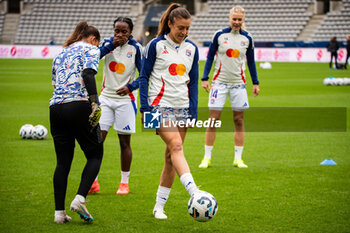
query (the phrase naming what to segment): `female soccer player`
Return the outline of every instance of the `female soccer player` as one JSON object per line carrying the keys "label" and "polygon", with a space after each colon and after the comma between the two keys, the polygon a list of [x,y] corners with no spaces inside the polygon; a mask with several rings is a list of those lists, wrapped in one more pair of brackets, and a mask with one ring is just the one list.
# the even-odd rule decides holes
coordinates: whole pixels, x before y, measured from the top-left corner
{"label": "female soccer player", "polygon": [[[182,118],[186,115],[193,119],[197,117],[198,91],[198,47],[191,41],[186,39],[191,21],[191,17],[188,11],[177,3],[172,3],[163,14],[159,24],[158,37],[149,42],[144,53],[143,63],[140,78],[140,94],[141,112],[146,112],[154,110],[161,114],[161,122],[175,121]],[[181,182],[189,194],[191,195],[198,190],[192,176],[183,151],[183,144],[186,133],[186,127],[169,126],[167,127],[162,123],[157,132],[166,145],[165,152],[165,161],[162,172],[156,198],[156,203],[153,210],[153,215],[158,219],[166,219],[167,217],[164,213],[164,206],[167,200],[176,174],[180,177]]]}
{"label": "female soccer player", "polygon": [[[244,127],[244,110],[249,107],[246,89],[246,77],[244,73],[245,67],[245,58],[247,58],[247,62],[253,85],[253,93],[256,97],[259,93],[259,83],[256,70],[254,54],[254,46],[252,36],[244,29],[243,25],[245,16],[243,7],[236,6],[231,9],[229,19],[230,23],[230,27],[225,28],[216,32],[210,45],[202,79],[202,86],[208,93],[210,90],[209,99],[209,117],[213,119],[219,120],[227,95],[229,96],[233,113],[233,117],[235,128],[234,138],[235,146],[235,152],[233,166],[240,168],[247,168],[248,166],[243,162],[242,157],[243,145],[245,132]],[[201,168],[206,168],[210,165],[211,159],[211,154],[216,136],[216,127],[208,127],[205,136],[205,153],[204,158],[199,166]],[[212,86],[209,85],[208,77],[216,52],[217,54],[215,69],[215,75],[212,81]]]}
{"label": "female soccer player", "polygon": [[53,59],[52,74],[52,83],[54,87],[53,95],[50,101],[50,120],[51,132],[54,142],[57,160],[57,164],[53,178],[55,203],[55,215],[54,222],[61,223],[72,221],[65,211],[65,200],[67,185],[67,180],[74,154],[75,140],[76,139],[84,153],[87,160],[85,167],[82,173],[80,185],[75,198],[71,203],[70,208],[73,212],[77,212],[84,220],[89,222],[93,220],[85,205],[85,199],[92,184],[99,171],[103,155],[103,146],[98,122],[100,114],[100,108],[96,90],[95,75],[97,73],[100,56],[100,52],[97,47],[101,38],[99,32],[95,27],[89,25],[84,21],[78,23],[74,31],[64,44],[64,49]]}
{"label": "female soccer player", "polygon": [[[101,58],[105,55],[103,82],[100,98],[102,113],[100,121],[102,140],[104,141],[111,126],[114,124],[114,128],[118,133],[121,152],[121,182],[116,194],[121,195],[130,193],[128,184],[129,180],[130,169],[132,158],[132,150],[130,144],[131,133],[135,133],[135,119],[137,111],[137,90],[139,86],[138,78],[136,81],[136,67],[140,73],[141,67],[141,45],[134,40],[131,35],[133,28],[133,23],[130,18],[120,17],[114,21],[114,37],[104,40],[100,48],[101,52]],[[89,193],[98,192],[100,188],[96,177]],[[107,47],[112,45],[117,47],[110,53]]]}

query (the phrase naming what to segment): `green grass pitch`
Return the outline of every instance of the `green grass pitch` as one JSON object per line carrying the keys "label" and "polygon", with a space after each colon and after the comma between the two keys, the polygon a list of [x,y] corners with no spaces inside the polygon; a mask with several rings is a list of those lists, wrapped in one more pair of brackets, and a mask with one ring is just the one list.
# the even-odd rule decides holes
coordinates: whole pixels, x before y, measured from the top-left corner
{"label": "green grass pitch", "polygon": [[[204,132],[189,132],[184,145],[185,154],[196,183],[200,188],[213,194],[217,199],[219,208],[216,217],[207,223],[196,222],[187,214],[187,203],[190,198],[177,177],[165,208],[168,220],[160,221],[153,218],[152,211],[163,163],[164,143],[154,133],[142,132],[138,112],[137,133],[132,136],[133,160],[130,179],[130,195],[122,196],[115,195],[120,178],[120,168],[119,147],[116,131],[111,131],[106,139],[104,157],[99,176],[101,192],[87,197],[87,207],[95,219],[92,224],[84,224],[78,215],[69,211],[69,205],[76,193],[85,158],[77,143],[76,151],[69,178],[66,200],[67,213],[73,218],[72,222],[62,225],[54,224],[54,204],[52,179],[56,161],[52,138],[50,134],[46,140],[22,140],[18,133],[21,126],[26,123],[45,125],[49,130],[49,100],[52,94],[51,77],[51,60],[11,60],[1,59],[0,64],[0,134],[1,138],[0,151],[0,232],[267,232],[350,232],[350,121],[348,116],[346,132],[246,132],[243,158],[250,168],[246,169],[237,169],[232,166],[234,145],[232,132],[222,132],[217,135],[212,160],[212,166],[204,171],[198,168],[204,152]],[[350,86],[323,86],[323,79],[328,76],[343,77],[350,77],[350,71],[329,70],[327,63],[272,63],[272,70],[262,70],[257,66],[261,92],[255,99],[251,94],[252,86],[248,76],[248,94],[251,107],[346,107],[349,116],[350,100]],[[200,87],[199,96],[199,107],[207,107],[208,95]],[[339,164],[335,166],[321,166],[320,162],[327,158],[331,158]],[[96,77],[100,89],[102,80],[102,68]],[[200,74],[202,73],[204,62],[200,62]]]}

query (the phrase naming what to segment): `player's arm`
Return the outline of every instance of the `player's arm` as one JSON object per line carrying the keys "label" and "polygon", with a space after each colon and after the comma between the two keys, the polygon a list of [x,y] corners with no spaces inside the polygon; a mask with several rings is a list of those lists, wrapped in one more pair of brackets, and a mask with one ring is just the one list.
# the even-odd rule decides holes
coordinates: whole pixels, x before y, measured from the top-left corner
{"label": "player's arm", "polygon": [[87,68],[83,70],[83,74],[82,75],[84,81],[85,87],[88,93],[90,103],[92,108],[92,112],[90,116],[91,117],[93,116],[100,104],[99,101],[97,94],[97,90],[96,85],[95,76],[97,73],[96,71],[90,68]]}
{"label": "player's arm", "polygon": [[106,55],[115,49],[116,47],[113,42],[113,38],[115,37],[111,37],[110,39],[104,39],[104,40],[99,47],[100,53],[100,59],[101,59]]}
{"label": "player's arm", "polygon": [[100,55],[100,50],[96,48],[97,49],[93,49],[86,52],[84,58],[84,64],[83,69],[82,76],[89,98],[89,99],[91,106],[92,111],[89,117],[90,124],[94,127],[98,125],[101,114],[101,112],[100,103],[98,98],[96,85],[95,76],[97,73]]}
{"label": "player's arm", "polygon": [[151,111],[152,109],[150,105],[149,107],[148,100],[148,94],[149,78],[153,69],[156,57],[156,43],[153,39],[147,46],[144,52],[144,54],[142,60],[142,66],[139,78],[140,100],[141,108],[140,106],[140,111],[141,113],[145,111]]}
{"label": "player's arm", "polygon": [[248,37],[249,41],[249,45],[246,52],[247,62],[251,78],[253,85],[253,92],[254,96],[256,96],[258,95],[260,91],[259,87],[259,83],[257,75],[255,60],[254,49],[253,41],[251,37]]}
{"label": "player's arm", "polygon": [[55,89],[56,79],[56,70],[54,65],[55,61],[54,59],[52,66],[52,84]]}
{"label": "player's arm", "polygon": [[189,73],[190,81],[188,84],[189,96],[189,110],[190,118],[193,119],[197,119],[198,107],[198,79],[199,77],[198,70],[199,54],[197,46],[196,48],[194,58],[192,65],[192,67]]}
{"label": "player's arm", "polygon": [[214,36],[213,40],[209,47],[209,52],[208,50],[207,58],[205,64],[203,75],[201,79],[202,81],[202,86],[208,93],[210,90],[209,79],[209,75],[214,59],[216,53],[218,49],[218,38],[220,34],[217,32]]}
{"label": "player's arm", "polygon": [[[141,71],[142,61],[141,46],[137,44],[135,44],[136,53],[135,58],[135,64],[137,69],[140,75]],[[130,92],[131,92],[139,88],[139,78],[138,78],[132,82],[126,85],[126,88],[127,86]]]}

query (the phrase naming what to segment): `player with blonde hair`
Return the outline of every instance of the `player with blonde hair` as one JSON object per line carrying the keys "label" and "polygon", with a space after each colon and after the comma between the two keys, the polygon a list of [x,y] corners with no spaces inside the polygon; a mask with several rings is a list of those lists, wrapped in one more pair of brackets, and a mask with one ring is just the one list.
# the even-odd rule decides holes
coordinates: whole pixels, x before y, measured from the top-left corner
{"label": "player with blonde hair", "polygon": [[[216,32],[210,45],[202,79],[202,86],[209,94],[209,118],[219,120],[221,115],[222,110],[228,94],[230,100],[235,128],[234,137],[235,146],[234,151],[234,159],[233,166],[240,168],[247,168],[248,166],[242,161],[242,156],[245,132],[244,125],[244,110],[249,108],[246,86],[246,77],[244,72],[245,68],[245,60],[247,59],[248,66],[253,86],[253,93],[256,97],[259,93],[259,83],[256,70],[254,54],[254,44],[252,36],[244,28],[245,13],[242,7],[238,6],[231,8],[229,18],[230,26]],[[213,127],[208,127],[205,136],[205,154],[199,168],[207,168],[211,162],[211,155],[216,137],[216,129],[214,125]],[[209,83],[209,75],[215,55],[216,55],[215,72],[211,86]]]}

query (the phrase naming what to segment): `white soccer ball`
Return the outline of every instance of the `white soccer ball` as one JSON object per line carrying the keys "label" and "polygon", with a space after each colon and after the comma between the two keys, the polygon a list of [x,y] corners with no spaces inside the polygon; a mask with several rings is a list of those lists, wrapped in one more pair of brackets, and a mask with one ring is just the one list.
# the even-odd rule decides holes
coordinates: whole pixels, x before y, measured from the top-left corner
{"label": "white soccer ball", "polygon": [[330,79],[329,83],[331,83],[328,85],[336,85],[336,78],[332,77],[329,77],[329,81]]}
{"label": "white soccer ball", "polygon": [[42,125],[36,125],[33,130],[32,134],[32,138],[35,139],[40,139],[38,140],[45,139],[47,136],[48,132],[46,128]]}
{"label": "white soccer ball", "polygon": [[344,85],[350,85],[350,78],[346,78],[345,76],[344,81]]}
{"label": "white soccer ball", "polygon": [[263,62],[265,63],[260,63],[260,67],[264,69],[271,69],[272,67],[271,63],[267,62]]}
{"label": "white soccer ball", "polygon": [[336,81],[336,85],[344,85],[344,79],[342,78],[337,78]]}
{"label": "white soccer ball", "polygon": [[323,84],[326,85],[331,85],[331,79],[327,78],[326,78],[323,80]]}
{"label": "white soccer ball", "polygon": [[208,221],[213,218],[216,214],[218,209],[218,205],[214,196],[207,192],[203,191],[196,191],[191,197],[188,203],[188,211],[191,216],[191,217],[200,222],[204,222]]}
{"label": "white soccer ball", "polygon": [[34,126],[30,124],[26,124],[22,126],[19,132],[20,136],[24,139],[28,139],[32,138],[32,134],[34,129]]}

